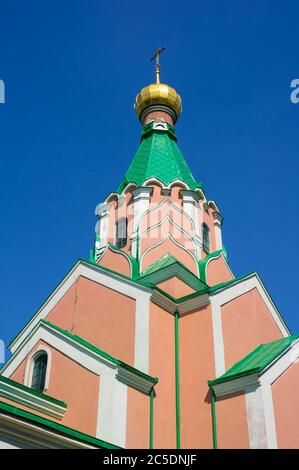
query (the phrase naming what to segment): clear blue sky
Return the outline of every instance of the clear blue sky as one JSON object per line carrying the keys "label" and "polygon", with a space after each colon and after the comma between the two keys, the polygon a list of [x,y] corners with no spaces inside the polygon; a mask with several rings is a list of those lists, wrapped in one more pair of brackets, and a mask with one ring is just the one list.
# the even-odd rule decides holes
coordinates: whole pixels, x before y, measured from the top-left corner
{"label": "clear blue sky", "polygon": [[299,106],[290,102],[290,81],[299,77],[299,2],[267,0],[159,2],[82,0],[4,1],[0,3],[0,78],[6,83],[6,104],[0,106],[1,205],[1,277],[0,336],[7,342],[13,338],[79,257],[87,257],[92,245],[95,221],[94,208],[109,192],[117,187],[135,152],[139,141],[140,126],[133,112],[133,101],[139,89],[152,81],[154,76],[149,57],[157,46],[166,44],[167,50],[162,57],[162,79],[176,88],[182,96],[184,109],[177,126],[179,144],[196,178],[204,182],[209,198],[216,200],[224,217],[223,237],[235,276],[257,269],[292,331],[299,332],[298,289],[298,206]]}

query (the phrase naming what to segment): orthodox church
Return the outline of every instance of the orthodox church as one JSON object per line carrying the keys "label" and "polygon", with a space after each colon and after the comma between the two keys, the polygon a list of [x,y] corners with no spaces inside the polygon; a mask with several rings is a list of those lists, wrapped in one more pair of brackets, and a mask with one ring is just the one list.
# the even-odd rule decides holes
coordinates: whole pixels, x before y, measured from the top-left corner
{"label": "orthodox church", "polygon": [[95,241],[88,260],[79,259],[10,344],[12,355],[0,372],[0,448],[146,448],[211,448],[299,448],[298,422],[299,418],[299,334],[292,335],[258,274],[254,271],[236,278],[232,272],[222,240],[223,218],[216,202],[209,199],[202,183],[195,178],[179,148],[175,125],[182,111],[181,98],[174,88],[160,82],[159,49],[156,53],[156,82],[142,89],[135,100],[135,111],[142,127],[139,147],[117,190],[109,194],[96,208],[97,223]]}

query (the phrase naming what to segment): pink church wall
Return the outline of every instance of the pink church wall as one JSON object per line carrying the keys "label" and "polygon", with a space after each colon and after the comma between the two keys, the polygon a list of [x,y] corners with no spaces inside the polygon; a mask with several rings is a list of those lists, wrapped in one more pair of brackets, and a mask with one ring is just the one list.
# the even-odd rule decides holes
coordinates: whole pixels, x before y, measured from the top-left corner
{"label": "pink church wall", "polygon": [[260,344],[276,340],[282,338],[282,334],[256,288],[234,299],[221,307],[221,312],[226,370]]}
{"label": "pink church wall", "polygon": [[83,277],[79,277],[76,286],[68,291],[63,298],[49,314],[45,319],[81,337],[108,353],[132,365],[134,361],[135,321],[135,300],[130,298],[104,286],[98,284]]}
{"label": "pink church wall", "polygon": [[156,284],[159,288],[163,290],[170,295],[175,298],[179,298],[190,294],[196,291],[193,289],[184,282],[177,277],[173,275],[171,278]]}
{"label": "pink church wall", "polygon": [[298,431],[299,413],[299,363],[298,360],[294,363],[272,384],[272,393],[276,427],[277,441],[278,448],[287,449],[285,448],[298,449],[299,447],[299,435]]}
{"label": "pink church wall", "polygon": [[171,254],[177,258],[181,262],[192,272],[197,275],[198,275],[197,265],[195,261],[190,254],[185,251],[184,249],[179,247],[173,242],[169,239],[167,239],[160,245],[155,247],[143,256],[141,269],[143,271],[155,261],[161,257],[167,252]]}
{"label": "pink church wall", "polygon": [[215,376],[214,359],[213,336],[211,314],[211,307],[208,306],[196,311],[186,314],[179,318],[179,340],[180,370],[181,442],[182,448],[212,448],[213,445],[212,438],[211,406],[208,397],[209,387],[208,389],[207,381]]}
{"label": "pink church wall", "polygon": [[[63,418],[59,420],[37,412],[28,407],[22,407],[14,402],[12,403],[16,406],[44,417],[94,436],[96,432],[96,426],[99,395],[100,379],[98,376],[87,370],[54,348],[43,341],[39,341],[37,345],[28,353],[28,361],[30,359],[39,346],[45,345],[45,347],[51,351],[51,358],[49,382],[48,388],[44,393],[48,395],[65,402],[68,406]],[[24,375],[27,359],[25,359],[11,376],[10,378],[20,383],[24,383]]]}
{"label": "pink church wall", "polygon": [[217,447],[220,449],[235,449],[250,448],[249,440],[246,409],[245,396],[242,392],[242,394],[236,394],[216,400],[217,437]]}
{"label": "pink church wall", "polygon": [[115,252],[110,249],[108,246],[107,250],[101,258],[98,264],[99,264],[112,270],[125,275],[129,277],[131,277],[131,268],[130,263],[126,257],[120,253]]}
{"label": "pink church wall", "polygon": [[149,448],[149,437],[150,415],[150,400],[149,396],[136,390],[132,387],[128,387],[127,416],[127,421],[126,448]]}
{"label": "pink church wall", "polygon": [[176,442],[175,393],[175,370],[174,319],[173,315],[163,310],[155,304],[151,303],[150,308],[150,318],[149,347],[150,355],[149,374],[159,378],[159,383],[155,386],[156,396],[154,406],[154,448],[176,448]]}
{"label": "pink church wall", "polygon": [[206,268],[206,282],[209,286],[213,286],[217,284],[231,280],[233,277],[222,255],[218,258],[212,259],[208,264]]}

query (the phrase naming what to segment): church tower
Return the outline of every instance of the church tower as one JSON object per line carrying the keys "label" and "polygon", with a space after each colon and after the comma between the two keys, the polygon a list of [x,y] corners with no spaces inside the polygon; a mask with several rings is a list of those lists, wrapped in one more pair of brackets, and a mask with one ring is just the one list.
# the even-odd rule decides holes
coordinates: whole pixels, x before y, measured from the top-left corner
{"label": "church tower", "polygon": [[79,259],[10,344],[12,356],[0,371],[0,448],[270,448],[299,447],[297,424],[299,417],[299,402],[291,399],[299,393],[299,335],[291,335],[282,317],[257,272],[235,277],[228,263],[226,250],[222,242],[222,216],[215,201],[208,198],[202,183],[195,178],[179,148],[175,125],[182,112],[182,99],[174,88],[160,82],[159,48],[156,52],[156,82],[145,87],[137,95],[134,109],[142,127],[139,147],[116,191],[109,194],[96,208],[97,223],[95,241],[88,260]]}

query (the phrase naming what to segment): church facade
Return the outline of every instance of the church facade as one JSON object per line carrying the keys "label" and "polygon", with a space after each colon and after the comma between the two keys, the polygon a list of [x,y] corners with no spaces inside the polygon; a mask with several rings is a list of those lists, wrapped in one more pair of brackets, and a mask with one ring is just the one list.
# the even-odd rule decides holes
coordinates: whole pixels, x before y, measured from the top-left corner
{"label": "church facade", "polygon": [[175,124],[182,110],[181,98],[173,88],[161,83],[157,72],[157,82],[142,89],[136,98],[135,111],[142,125],[140,145],[117,191],[110,193],[96,209],[97,221],[95,243],[88,260],[79,259],[10,344],[12,355],[0,372],[0,447],[5,448],[261,448],[299,448],[298,422],[299,418],[299,335],[292,335],[258,274],[254,271],[236,278],[232,272],[222,240],[222,216],[216,202],[208,198],[203,185],[194,178],[178,146]]}

